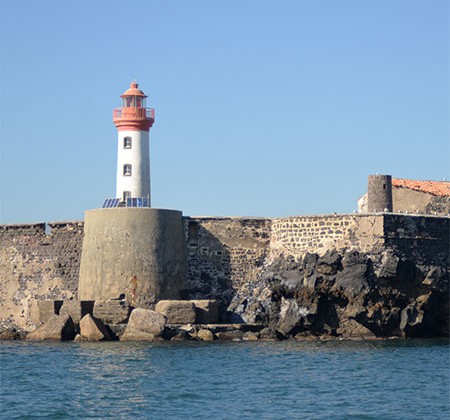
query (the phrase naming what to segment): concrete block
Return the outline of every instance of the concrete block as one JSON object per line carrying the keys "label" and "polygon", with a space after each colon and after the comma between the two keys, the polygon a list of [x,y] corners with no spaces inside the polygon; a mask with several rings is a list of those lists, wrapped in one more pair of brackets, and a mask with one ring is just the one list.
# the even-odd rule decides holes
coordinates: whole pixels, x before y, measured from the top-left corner
{"label": "concrete block", "polygon": [[46,323],[40,326],[35,330],[31,332],[27,335],[27,339],[32,340],[73,340],[76,334],[74,324],[70,316],[66,315],[67,316],[52,315],[47,321]]}
{"label": "concrete block", "polygon": [[80,332],[81,336],[89,341],[111,340],[111,337],[103,323],[89,314],[86,314],[80,321]]}
{"label": "concrete block", "polygon": [[164,314],[167,318],[167,322],[170,324],[187,324],[196,322],[196,312],[195,307],[192,301],[172,300],[162,300],[157,303],[155,307],[155,311]]}
{"label": "concrete block", "polygon": [[75,324],[79,324],[81,319],[88,314],[92,315],[93,311],[94,301],[69,300],[64,302],[60,310],[60,315],[69,315],[72,319]]}
{"label": "concrete block", "polygon": [[163,314],[147,309],[137,308],[132,311],[129,321],[123,334],[120,338],[121,341],[153,341],[163,333],[167,320],[167,319]]}
{"label": "concrete block", "polygon": [[42,324],[43,323],[47,322],[53,315],[58,314],[63,303],[63,301],[47,300],[38,300],[37,302],[39,314],[39,320]]}
{"label": "concrete block", "polygon": [[214,324],[218,323],[219,319],[219,306],[217,300],[192,300],[191,302],[194,304],[196,313],[196,323],[201,324]]}
{"label": "concrete block", "polygon": [[119,300],[96,300],[94,304],[93,313],[94,317],[100,320],[106,324],[120,324],[127,323],[131,312],[131,308],[127,302]]}

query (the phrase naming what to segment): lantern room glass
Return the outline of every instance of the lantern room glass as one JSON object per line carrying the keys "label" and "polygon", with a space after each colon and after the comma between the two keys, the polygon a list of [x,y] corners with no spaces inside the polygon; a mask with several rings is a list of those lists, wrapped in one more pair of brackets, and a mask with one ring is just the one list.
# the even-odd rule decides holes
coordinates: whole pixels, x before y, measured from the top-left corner
{"label": "lantern room glass", "polygon": [[140,96],[125,96],[123,99],[123,107],[130,108],[130,107],[137,108],[145,108],[146,104],[145,98]]}

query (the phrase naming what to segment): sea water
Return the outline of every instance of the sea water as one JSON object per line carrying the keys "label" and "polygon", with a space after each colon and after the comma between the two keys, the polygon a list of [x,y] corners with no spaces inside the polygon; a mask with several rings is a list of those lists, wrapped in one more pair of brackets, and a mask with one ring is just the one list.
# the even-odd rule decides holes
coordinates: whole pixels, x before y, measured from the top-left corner
{"label": "sea water", "polygon": [[114,342],[92,343],[60,343],[0,342],[0,418],[5,419],[64,419],[68,418],[163,419],[450,419],[450,365],[448,340],[388,340],[384,341],[272,342],[190,343],[126,343]]}

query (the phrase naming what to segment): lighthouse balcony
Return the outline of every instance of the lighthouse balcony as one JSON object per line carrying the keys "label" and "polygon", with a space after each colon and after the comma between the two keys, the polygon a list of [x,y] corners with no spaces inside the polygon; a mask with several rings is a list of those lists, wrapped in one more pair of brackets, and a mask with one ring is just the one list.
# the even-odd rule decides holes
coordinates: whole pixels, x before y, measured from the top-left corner
{"label": "lighthouse balcony", "polygon": [[113,121],[122,120],[149,120],[154,121],[155,117],[155,110],[152,108],[145,108],[123,107],[113,109]]}

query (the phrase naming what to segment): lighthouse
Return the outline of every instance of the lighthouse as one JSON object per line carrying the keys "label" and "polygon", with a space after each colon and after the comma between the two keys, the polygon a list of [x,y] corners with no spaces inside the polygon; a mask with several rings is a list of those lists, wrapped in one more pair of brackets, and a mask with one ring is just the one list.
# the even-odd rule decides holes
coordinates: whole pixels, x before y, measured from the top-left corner
{"label": "lighthouse", "polygon": [[187,258],[183,216],[181,211],[171,209],[151,208],[150,201],[149,132],[154,122],[154,110],[145,106],[146,96],[134,80],[128,89],[121,95],[123,106],[113,110],[113,121],[118,130],[118,144],[116,198],[106,198],[102,207],[85,211],[83,243],[81,257],[78,288],[78,299],[90,301],[102,300],[125,301],[134,308],[150,308],[160,299],[180,299],[187,277]]}
{"label": "lighthouse", "polygon": [[149,132],[154,122],[155,113],[153,108],[146,108],[146,99],[147,97],[139,87],[137,82],[133,81],[130,86],[121,96],[123,102],[122,107],[113,109],[113,121],[118,131],[117,177],[116,178],[116,201],[124,202],[124,205],[134,205],[126,203],[131,203],[137,200],[141,203],[145,202],[144,207],[150,207],[150,171],[149,148]]}

